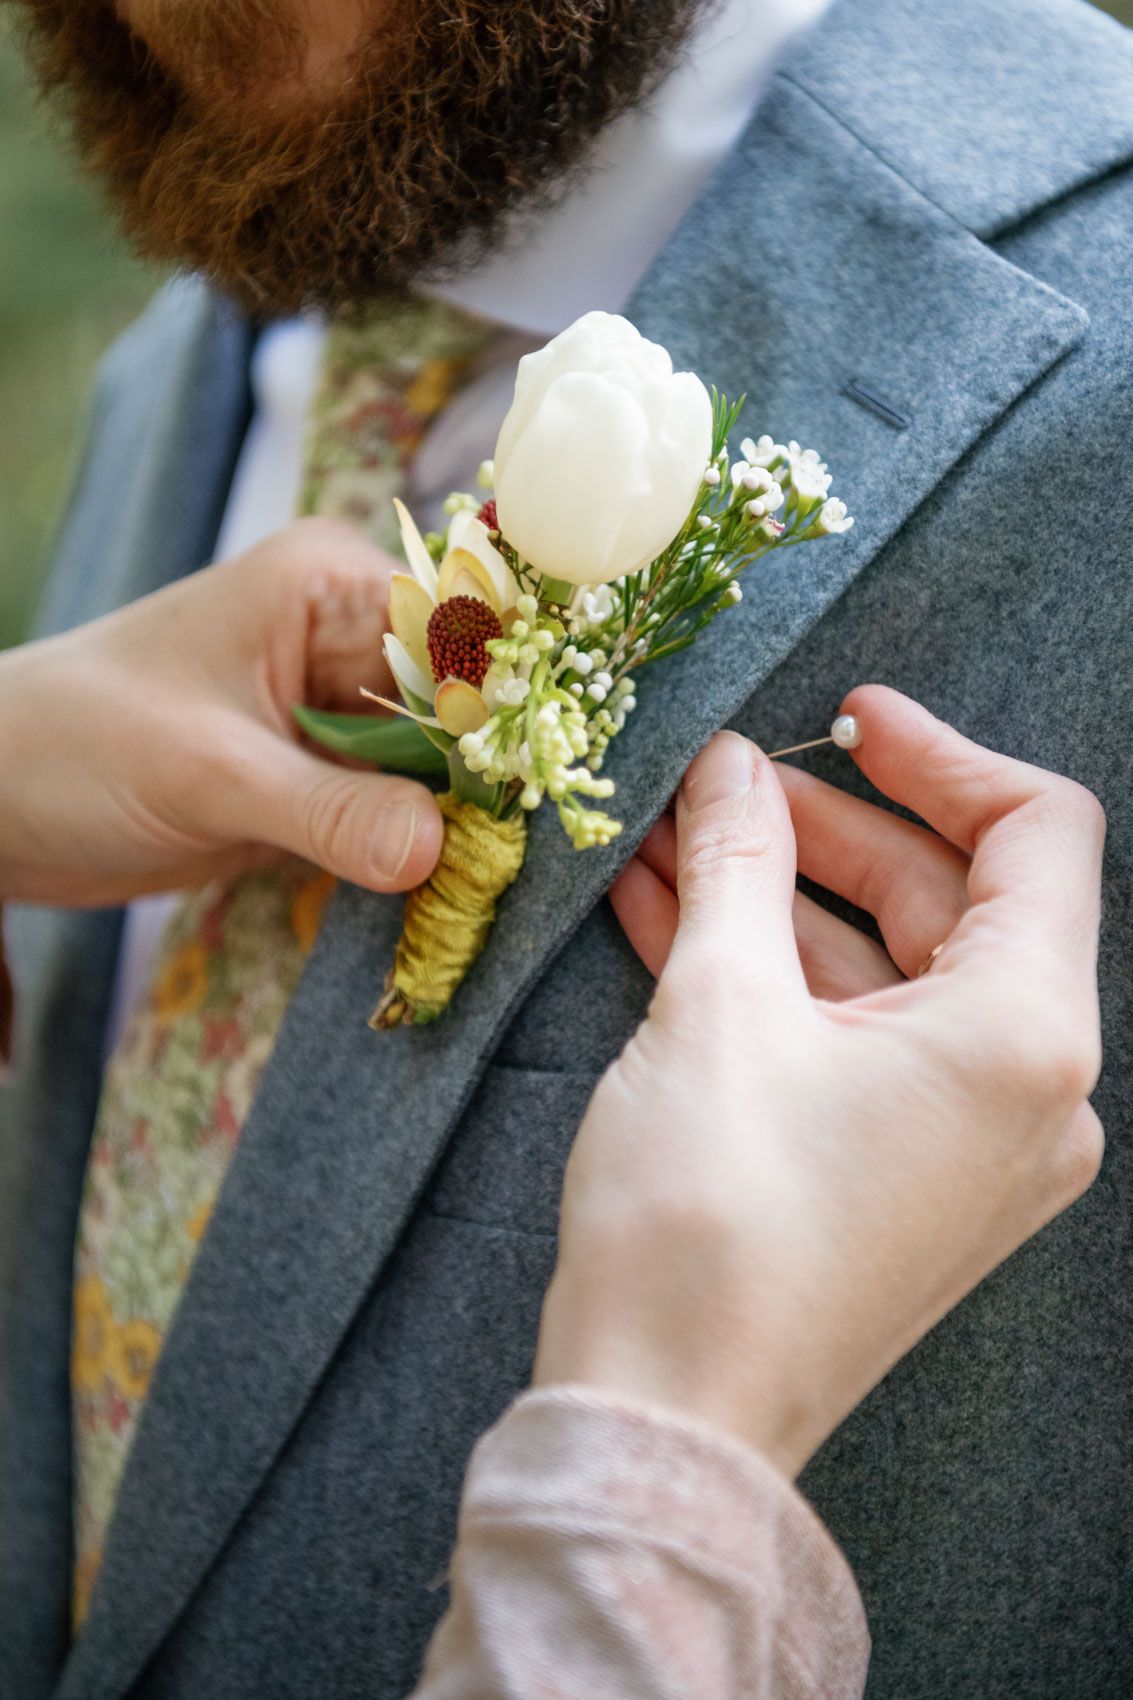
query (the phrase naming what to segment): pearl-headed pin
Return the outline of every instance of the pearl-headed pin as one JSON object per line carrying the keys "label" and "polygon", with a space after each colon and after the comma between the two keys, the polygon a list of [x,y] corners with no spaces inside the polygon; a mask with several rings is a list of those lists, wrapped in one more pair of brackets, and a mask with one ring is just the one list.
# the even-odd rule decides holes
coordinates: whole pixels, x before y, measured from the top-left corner
{"label": "pearl-headed pin", "polygon": [[840,715],[833,722],[828,736],[780,749],[770,753],[770,759],[776,759],[831,744],[845,750],[857,749],[863,741],[863,736],[860,723],[855,715]]}

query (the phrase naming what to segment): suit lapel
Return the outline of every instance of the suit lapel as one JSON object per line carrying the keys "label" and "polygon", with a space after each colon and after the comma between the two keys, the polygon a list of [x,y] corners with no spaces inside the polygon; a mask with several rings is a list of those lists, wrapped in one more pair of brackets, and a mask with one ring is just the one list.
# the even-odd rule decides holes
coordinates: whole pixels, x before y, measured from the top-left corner
{"label": "suit lapel", "polygon": [[787,654],[984,430],[1084,334],[1084,313],[1001,260],[861,146],[799,89],[781,79],[743,144],[652,269],[629,310],[636,323],[709,381],[750,398],[744,428],[797,436],[822,447],[859,522],[848,539],[774,557],[706,640],[650,676],[632,727],[610,764],[626,829],[615,853],[573,853],[547,810],[535,819],[527,868],[505,903],[488,950],[443,1022],[376,1038],[364,1025],[369,997],[396,944],[401,906],[346,887],[338,891],[287,1018],[166,1343],[127,1467],[91,1616],[64,1679],[59,1700],[124,1692],[184,1607],[283,1445],[407,1220],[502,1030],[528,988],[550,965],[675,787],[690,756]]}
{"label": "suit lapel", "polygon": [[[11,1088],[0,1090],[1,1260],[0,1353],[7,1382],[0,1418],[0,1667],[20,1672],[12,1692],[43,1693],[63,1658],[69,1617],[71,1456],[68,1381],[72,1262],[77,1205],[101,1079],[104,1022],[117,955],[118,913],[17,909],[12,916],[12,948],[19,992],[17,1069]],[[164,291],[115,347],[101,368],[87,454],[59,546],[41,633],[85,621],[190,570],[207,557],[246,416],[248,329],[198,285],[179,283]]]}

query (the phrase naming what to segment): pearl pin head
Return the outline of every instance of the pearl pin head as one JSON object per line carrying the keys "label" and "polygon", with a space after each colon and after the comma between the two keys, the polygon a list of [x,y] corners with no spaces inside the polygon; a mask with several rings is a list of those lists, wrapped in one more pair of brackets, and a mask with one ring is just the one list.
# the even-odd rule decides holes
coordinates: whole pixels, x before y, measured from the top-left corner
{"label": "pearl pin head", "polygon": [[855,715],[841,715],[832,722],[830,737],[834,744],[844,750],[856,749],[862,744],[863,737],[859,721]]}
{"label": "pearl pin head", "polygon": [[858,719],[852,715],[841,715],[833,722],[829,736],[810,740],[770,752],[770,759],[775,760],[831,744],[846,750],[851,750],[860,746],[863,741],[863,736]]}

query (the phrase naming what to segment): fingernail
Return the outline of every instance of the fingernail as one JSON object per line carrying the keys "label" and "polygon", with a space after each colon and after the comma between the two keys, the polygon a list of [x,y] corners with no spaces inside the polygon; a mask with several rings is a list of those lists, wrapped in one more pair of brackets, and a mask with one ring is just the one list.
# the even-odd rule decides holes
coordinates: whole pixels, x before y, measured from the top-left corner
{"label": "fingernail", "polygon": [[381,880],[391,882],[399,877],[413,849],[417,832],[418,810],[415,800],[405,799],[391,802],[383,810],[372,836],[370,856],[375,875]]}
{"label": "fingernail", "polygon": [[736,734],[721,734],[694,762],[684,782],[683,793],[686,806],[691,812],[740,796],[750,788],[754,773],[754,748],[748,741]]}

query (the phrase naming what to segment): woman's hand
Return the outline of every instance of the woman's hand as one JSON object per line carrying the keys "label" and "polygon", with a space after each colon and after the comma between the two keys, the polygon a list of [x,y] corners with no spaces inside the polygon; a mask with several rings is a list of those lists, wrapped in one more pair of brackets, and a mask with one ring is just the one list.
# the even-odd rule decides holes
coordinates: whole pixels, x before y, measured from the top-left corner
{"label": "woman's hand", "polygon": [[429,791],[410,780],[348,770],[302,748],[289,716],[293,702],[357,710],[359,685],[389,690],[381,662],[390,563],[358,533],[339,522],[302,520],[238,558],[210,568],[86,627],[0,656],[0,897],[74,905],[117,903],[142,892],[192,885],[257,864],[282,850],[294,852],[357,884],[382,892],[413,887],[429,874],[439,852],[443,824]]}
{"label": "woman's hand", "polygon": [[[977,747],[894,691],[869,686],[847,700],[865,735],[855,758],[881,791],[928,822],[930,831],[844,794],[795,769],[776,769],[745,740],[724,733],[690,767],[677,802],[675,827],[663,821],[619,882],[614,901],[630,939],[660,979],[649,1017],[598,1086],[568,1166],[558,1264],[544,1309],[536,1381],[577,1381],[695,1414],[750,1441],[791,1476],[903,1354],[988,1272],[1088,1187],[1101,1162],[1102,1130],[1087,1102],[1099,1069],[1096,955],[1103,817],[1095,798],[1073,783]],[[875,914],[887,951],[795,893],[796,837],[800,871]],[[939,944],[930,973],[914,977]]]}

